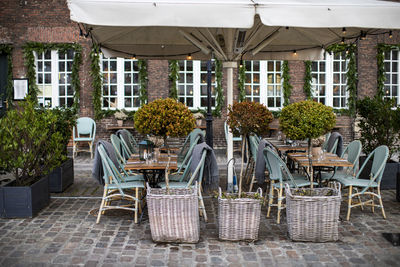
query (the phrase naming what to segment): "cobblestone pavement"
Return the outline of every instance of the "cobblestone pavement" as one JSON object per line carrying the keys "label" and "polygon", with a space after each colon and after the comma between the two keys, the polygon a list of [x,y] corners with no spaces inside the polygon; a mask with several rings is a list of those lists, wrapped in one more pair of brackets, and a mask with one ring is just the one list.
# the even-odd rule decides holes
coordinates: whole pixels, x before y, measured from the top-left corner
{"label": "cobblestone pavement", "polygon": [[[217,211],[217,201],[209,197],[204,199],[209,219],[208,224],[201,220],[201,241],[197,244],[157,244],[152,242],[148,220],[146,214],[140,224],[134,224],[130,212],[118,211],[102,217],[99,224],[95,223],[95,217],[89,212],[99,207],[102,188],[97,185],[90,173],[90,160],[81,160],[75,167],[75,183],[63,194],[52,194],[51,204],[34,218],[26,219],[0,219],[0,266],[211,266],[380,266],[400,266],[400,247],[394,247],[381,236],[382,232],[400,232],[400,203],[395,201],[395,194],[393,190],[384,191],[383,199],[388,220],[383,219],[379,210],[374,213],[369,210],[353,209],[350,222],[340,221],[340,238],[339,242],[321,243],[291,242],[287,237],[286,219],[283,214],[281,225],[276,224],[276,210],[273,210],[271,218],[266,218],[266,211],[263,207],[258,242],[230,242],[218,240]],[[345,216],[346,204],[342,204],[341,217]],[[79,194],[87,198],[76,198]]]}

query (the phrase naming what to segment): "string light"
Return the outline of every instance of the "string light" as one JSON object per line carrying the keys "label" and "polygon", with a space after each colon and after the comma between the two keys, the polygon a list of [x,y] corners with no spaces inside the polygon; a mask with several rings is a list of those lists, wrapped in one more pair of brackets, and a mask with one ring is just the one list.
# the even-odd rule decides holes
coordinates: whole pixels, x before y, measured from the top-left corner
{"label": "string light", "polygon": [[192,57],[190,53],[188,54],[186,59],[188,60],[192,60]]}
{"label": "string light", "polygon": [[242,53],[240,60],[240,62],[239,67],[242,68],[243,66],[243,55]]}
{"label": "string light", "polygon": [[392,32],[392,30],[390,30],[389,33],[389,38],[392,38],[393,37]]}
{"label": "string light", "polygon": [[342,37],[341,42],[341,44],[344,44],[345,43],[345,39],[346,38]]}
{"label": "string light", "polygon": [[344,26],[342,29],[342,34],[345,35],[346,33],[346,28]]}
{"label": "string light", "polygon": [[294,57],[295,56],[297,55],[297,51],[295,50],[293,50]]}
{"label": "string light", "polygon": [[136,54],[133,54],[131,58],[132,60],[136,60]]}

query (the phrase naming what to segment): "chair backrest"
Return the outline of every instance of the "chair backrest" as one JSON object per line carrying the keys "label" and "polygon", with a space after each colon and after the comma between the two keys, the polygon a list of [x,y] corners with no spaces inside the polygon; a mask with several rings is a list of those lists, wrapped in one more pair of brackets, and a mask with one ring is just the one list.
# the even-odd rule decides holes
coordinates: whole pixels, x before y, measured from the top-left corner
{"label": "chair backrest", "polygon": [[124,182],[117,168],[113,163],[111,159],[108,156],[102,144],[97,147],[101,158],[104,174],[103,179],[105,180],[105,184],[116,184],[120,193],[124,196],[124,193],[120,185]]}
{"label": "chair backrest", "polygon": [[253,158],[256,163],[258,149],[259,141],[259,139],[255,136],[249,136],[249,144],[251,155]]}
{"label": "chair backrest", "polygon": [[329,132],[325,134],[325,140],[322,146],[322,149],[326,151],[327,150],[328,142],[329,139],[331,135],[331,132]]}
{"label": "chair backrest", "polygon": [[[271,148],[267,147],[263,150],[264,157],[266,162],[266,166],[269,172],[270,178],[270,179],[274,180],[278,180],[282,183],[286,180],[290,180],[297,188],[297,186],[290,172],[287,167],[287,166],[283,161]],[[285,171],[286,177],[289,179],[285,179],[284,173]]]}
{"label": "chair backrest", "polygon": [[121,130],[117,132],[117,134],[120,138],[122,142],[126,149],[131,154],[137,153],[137,148],[138,146],[136,141],[133,135],[126,129],[121,129]]}
{"label": "chair backrest", "polygon": [[359,159],[359,157],[361,153],[362,146],[360,141],[359,140],[355,140],[351,142],[350,142],[348,146],[346,147],[341,156],[343,159],[346,153],[347,155],[347,160],[353,164],[352,171],[353,169],[353,175],[355,175],[355,171],[356,172]]}
{"label": "chair backrest", "polygon": [[179,156],[179,154],[177,160],[179,168],[178,167],[178,172],[181,172],[182,170],[187,168],[187,166],[190,166],[189,160],[190,160],[194,147],[197,145],[200,139],[200,136],[197,136],[193,142],[190,146],[185,155],[184,154],[184,158],[182,160],[183,155]]}
{"label": "chair backrest", "polygon": [[[186,186],[186,187],[190,187],[194,182],[197,176],[198,178],[198,183],[201,185],[203,177],[203,174],[205,162],[207,151],[205,148],[202,152],[202,155],[200,161],[197,166],[194,172],[192,173],[190,178]],[[190,163],[191,165],[191,161],[190,159]],[[189,167],[186,169],[190,169]]]}
{"label": "chair backrest", "polygon": [[[93,139],[95,138],[96,128],[96,124],[94,120],[88,117],[82,117],[77,119],[76,127],[76,131],[77,137],[80,137],[80,135],[89,135],[89,137]],[[74,128],[74,138],[75,136],[75,126]]]}
{"label": "chair backrest", "polygon": [[129,152],[126,149],[122,144],[121,139],[117,136],[115,134],[111,134],[110,138],[111,140],[111,142],[114,148],[118,159],[122,164],[126,164],[126,161],[130,156]]}
{"label": "chair backrest", "polygon": [[[385,145],[381,145],[372,151],[368,156],[357,174],[356,178],[359,178],[359,176],[370,159],[373,157],[373,160],[370,174],[371,182],[375,181],[379,184],[381,181],[384,170],[389,154],[389,150],[387,146]],[[362,191],[363,193],[367,188],[367,187]]]}

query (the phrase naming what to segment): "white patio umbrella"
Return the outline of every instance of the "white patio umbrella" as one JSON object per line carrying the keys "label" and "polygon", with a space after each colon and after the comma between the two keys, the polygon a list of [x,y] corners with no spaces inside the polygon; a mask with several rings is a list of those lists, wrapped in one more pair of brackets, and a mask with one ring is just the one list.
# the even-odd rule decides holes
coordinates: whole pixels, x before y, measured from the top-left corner
{"label": "white patio umbrella", "polygon": [[[99,44],[103,53],[107,56],[121,56],[148,59],[185,59],[189,54],[195,59],[209,59],[213,56],[224,61],[224,65],[227,69],[227,105],[232,104],[233,94],[233,70],[236,66],[236,60],[243,59],[315,60],[322,58],[324,48],[331,44],[339,42],[343,39],[353,39],[364,34],[374,34],[387,31],[389,29],[400,29],[400,3],[396,2],[371,0],[225,0],[120,0],[113,1],[98,0],[67,0],[72,20],[80,23],[95,42]],[[233,156],[232,133],[228,138],[228,159]],[[232,174],[229,170],[227,183],[232,182]]]}

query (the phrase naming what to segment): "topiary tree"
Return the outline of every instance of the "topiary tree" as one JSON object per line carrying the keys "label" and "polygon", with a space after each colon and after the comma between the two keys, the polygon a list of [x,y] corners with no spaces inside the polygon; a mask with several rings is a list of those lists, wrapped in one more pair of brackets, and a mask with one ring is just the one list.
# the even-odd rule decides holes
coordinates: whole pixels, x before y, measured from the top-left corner
{"label": "topiary tree", "polygon": [[390,154],[388,158],[390,159],[393,154],[399,151],[400,111],[400,109],[396,107],[396,99],[384,99],[378,95],[373,98],[367,97],[356,102],[357,112],[360,117],[359,126],[361,135],[360,140],[362,144],[363,150],[368,156],[375,148],[381,145],[385,145],[389,147]]}
{"label": "topiary tree", "polygon": [[312,139],[316,138],[330,131],[334,126],[336,122],[336,118],[332,108],[311,100],[307,100],[291,104],[283,108],[279,119],[281,128],[287,137],[294,140],[303,140],[308,139],[308,153],[311,175],[311,188],[313,185],[313,174],[311,150]]}
{"label": "topiary tree", "polygon": [[0,121],[0,165],[4,167],[7,171],[13,172],[15,177],[17,186],[25,186],[35,181],[40,177],[59,165],[61,161],[64,161],[66,157],[64,153],[65,146],[63,142],[63,137],[57,128],[58,117],[50,110],[41,110],[35,109],[35,102],[31,100],[24,101],[19,107],[8,111],[6,115]]}
{"label": "topiary tree", "polygon": [[240,178],[239,187],[239,197],[241,194],[242,179],[243,167],[244,155],[245,141],[250,134],[263,135],[269,132],[269,123],[273,120],[273,116],[271,112],[262,104],[254,102],[245,101],[243,102],[236,102],[231,106],[228,107],[227,122],[233,134],[242,136],[242,161]]}
{"label": "topiary tree", "polygon": [[195,120],[190,110],[183,104],[171,98],[159,99],[143,106],[134,114],[134,126],[139,133],[146,135],[161,136],[164,140],[164,144],[167,137],[179,137],[188,135],[195,127]]}

